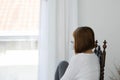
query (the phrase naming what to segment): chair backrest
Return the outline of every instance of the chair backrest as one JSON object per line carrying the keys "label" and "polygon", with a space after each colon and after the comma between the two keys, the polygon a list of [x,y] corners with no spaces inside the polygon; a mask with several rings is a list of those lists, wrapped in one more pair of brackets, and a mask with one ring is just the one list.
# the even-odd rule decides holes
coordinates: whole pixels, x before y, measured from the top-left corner
{"label": "chair backrest", "polygon": [[102,51],[100,45],[98,45],[98,41],[96,39],[95,50],[94,51],[97,56],[98,56],[100,64],[100,79],[98,80],[104,80],[104,69],[105,65],[106,53],[106,46],[107,48],[106,44],[106,40],[104,40],[104,42],[102,43],[104,43],[102,47],[103,47],[103,49]]}

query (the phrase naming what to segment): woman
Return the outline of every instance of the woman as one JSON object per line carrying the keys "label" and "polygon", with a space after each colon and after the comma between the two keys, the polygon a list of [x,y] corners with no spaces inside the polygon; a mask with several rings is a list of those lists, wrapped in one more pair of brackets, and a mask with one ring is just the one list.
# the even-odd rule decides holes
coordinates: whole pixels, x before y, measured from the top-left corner
{"label": "woman", "polygon": [[73,32],[74,42],[75,55],[71,58],[71,61],[70,61],[68,66],[64,74],[60,80],[99,80],[100,68],[99,62],[98,58],[92,50],[94,47],[95,42],[94,33],[92,29],[89,27],[85,26],[83,27],[79,27]]}

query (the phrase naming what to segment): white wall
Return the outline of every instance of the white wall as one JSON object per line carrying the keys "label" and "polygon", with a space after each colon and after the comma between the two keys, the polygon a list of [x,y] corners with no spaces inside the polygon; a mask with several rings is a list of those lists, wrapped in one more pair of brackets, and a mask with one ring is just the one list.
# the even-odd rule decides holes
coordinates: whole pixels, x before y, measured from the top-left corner
{"label": "white wall", "polygon": [[[120,6],[120,0],[78,0],[79,2],[79,26],[83,26],[86,25],[92,27],[94,29],[97,41],[98,40],[100,41],[98,42],[102,45],[103,40],[107,40],[107,45],[108,45],[107,49],[106,70],[106,77],[108,77],[110,72],[108,71],[113,71],[114,67],[114,64],[120,64],[120,63],[118,63],[120,60],[120,53],[119,55],[120,51],[119,50],[120,46],[119,42],[120,40],[119,36],[120,32],[119,29],[120,31],[120,8],[119,10]],[[106,80],[110,80],[108,79],[106,78]]]}

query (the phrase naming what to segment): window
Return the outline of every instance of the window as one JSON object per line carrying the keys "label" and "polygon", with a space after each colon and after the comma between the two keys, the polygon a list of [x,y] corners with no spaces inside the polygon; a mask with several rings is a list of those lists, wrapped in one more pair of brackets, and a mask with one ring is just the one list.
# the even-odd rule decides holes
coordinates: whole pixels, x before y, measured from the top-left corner
{"label": "window", "polygon": [[38,35],[39,17],[40,1],[40,0],[0,0],[0,36],[18,36],[23,35],[21,36],[26,35]]}
{"label": "window", "polygon": [[39,26],[40,8],[40,0],[0,0],[0,80],[37,80],[38,62],[38,44]]}

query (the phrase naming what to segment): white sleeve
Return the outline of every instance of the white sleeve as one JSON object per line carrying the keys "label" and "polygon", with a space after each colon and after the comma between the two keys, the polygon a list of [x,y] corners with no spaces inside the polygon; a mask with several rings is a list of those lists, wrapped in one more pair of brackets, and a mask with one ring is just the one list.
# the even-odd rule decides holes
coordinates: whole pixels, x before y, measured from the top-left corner
{"label": "white sleeve", "polygon": [[[77,61],[79,60],[77,58],[79,57],[74,56],[71,60],[67,69],[65,73],[61,79],[59,80],[76,80],[74,79],[79,70],[79,67],[81,66],[77,66],[81,64],[80,63],[79,61],[81,60]],[[78,65],[78,61],[79,63]]]}

